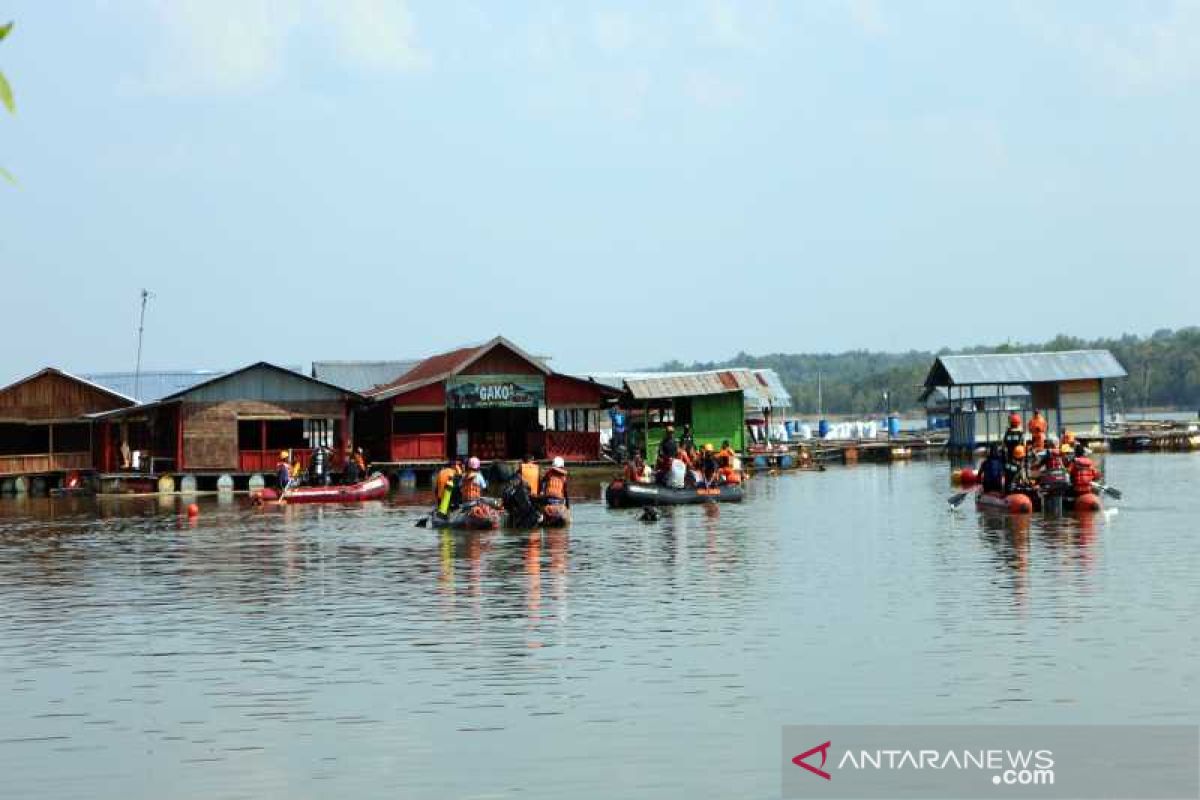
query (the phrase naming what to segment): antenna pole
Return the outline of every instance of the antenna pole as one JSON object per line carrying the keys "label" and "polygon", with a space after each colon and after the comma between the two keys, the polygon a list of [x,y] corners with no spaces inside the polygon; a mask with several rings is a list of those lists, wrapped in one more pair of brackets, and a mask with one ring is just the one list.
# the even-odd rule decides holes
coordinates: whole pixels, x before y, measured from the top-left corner
{"label": "antenna pole", "polygon": [[138,332],[137,354],[135,371],[134,386],[134,398],[140,402],[140,374],[143,344],[144,323],[147,301],[153,294],[144,288],[140,291],[141,305]]}

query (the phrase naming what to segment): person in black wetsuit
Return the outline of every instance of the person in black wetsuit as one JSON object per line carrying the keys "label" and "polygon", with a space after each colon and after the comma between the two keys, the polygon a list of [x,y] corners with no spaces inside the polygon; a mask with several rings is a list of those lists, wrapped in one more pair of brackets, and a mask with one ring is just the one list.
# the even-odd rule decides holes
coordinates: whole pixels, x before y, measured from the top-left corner
{"label": "person in black wetsuit", "polygon": [[988,455],[980,465],[978,471],[979,479],[985,492],[1003,493],[1005,486],[1005,460],[1001,455],[999,447],[993,444],[990,448]]}

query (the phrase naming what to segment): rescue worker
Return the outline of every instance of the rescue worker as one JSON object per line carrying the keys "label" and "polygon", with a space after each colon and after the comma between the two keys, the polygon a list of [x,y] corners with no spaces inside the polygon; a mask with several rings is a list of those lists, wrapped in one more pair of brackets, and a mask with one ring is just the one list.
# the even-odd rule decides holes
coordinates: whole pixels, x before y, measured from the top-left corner
{"label": "rescue worker", "polygon": [[700,470],[705,486],[712,486],[719,482],[720,477],[718,460],[712,443],[704,443],[700,460]]}
{"label": "rescue worker", "polygon": [[659,444],[655,466],[658,482],[666,486],[670,475],[673,461],[677,460],[679,452],[679,446],[675,439],[673,425],[667,425],[665,429],[665,435]]}
{"label": "rescue worker", "polygon": [[519,470],[519,476],[528,488],[530,494],[537,494],[540,483],[540,469],[532,454],[526,454],[521,462]]}
{"label": "rescue worker", "polygon": [[309,466],[310,475],[314,486],[328,485],[329,460],[328,453],[324,446],[318,445],[313,451]]}
{"label": "rescue worker", "polygon": [[351,446],[347,445],[343,471],[343,483],[350,485],[358,483],[361,479],[361,471],[357,460]]}
{"label": "rescue worker", "polygon": [[487,487],[487,482],[480,471],[481,466],[480,460],[473,456],[468,459],[466,468],[459,481],[461,496],[461,501],[464,506],[479,501]]}
{"label": "rescue worker", "polygon": [[736,455],[731,446],[730,441],[727,439],[722,442],[721,448],[718,453],[718,463],[720,467],[732,467],[735,459]]}
{"label": "rescue worker", "polygon": [[1009,428],[1003,435],[1003,443],[1010,462],[1013,458],[1013,454],[1016,447],[1024,445],[1025,436],[1021,426],[1022,422],[1020,415],[1014,412],[1009,417]]}
{"label": "rescue worker", "polygon": [[355,448],[353,459],[357,465],[361,475],[366,478],[368,472],[367,465],[364,449],[360,445],[360,447]]}
{"label": "rescue worker", "polygon": [[1047,426],[1046,421],[1039,410],[1035,410],[1033,416],[1028,424],[1028,430],[1031,439],[1030,443],[1034,453],[1041,452],[1045,445]]}
{"label": "rescue worker", "polygon": [[679,443],[691,452],[695,453],[695,443],[690,424],[685,424],[683,428],[683,433]]}
{"label": "rescue worker", "polygon": [[540,493],[547,503],[552,505],[563,504],[569,508],[570,504],[568,485],[568,473],[565,467],[565,463],[563,457],[554,457],[551,466],[543,477],[541,483],[541,489]]}
{"label": "rescue worker", "polygon": [[989,448],[989,454],[980,465],[978,469],[979,478],[984,492],[1003,493],[1006,485],[1006,465],[998,446],[994,444]]}
{"label": "rescue worker", "polygon": [[1101,481],[1101,474],[1095,469],[1092,460],[1083,454],[1074,458],[1069,471],[1072,487],[1077,496],[1093,493],[1092,483]]}
{"label": "rescue worker", "polygon": [[1077,440],[1073,432],[1066,430],[1063,435],[1063,443],[1070,445],[1076,457],[1090,455],[1090,451],[1082,442]]}
{"label": "rescue worker", "polygon": [[291,475],[290,452],[285,450],[280,452],[279,460],[276,466],[276,475],[281,493],[287,490],[291,483]]}
{"label": "rescue worker", "polygon": [[1005,483],[1004,487],[1006,495],[1028,484],[1028,477],[1025,460],[1026,456],[1026,447],[1022,444],[1018,444],[1013,450],[1005,466]]}
{"label": "rescue worker", "polygon": [[434,481],[434,487],[435,499],[440,499],[444,493],[447,487],[451,485],[462,473],[462,462],[460,458],[442,468],[436,475]]}

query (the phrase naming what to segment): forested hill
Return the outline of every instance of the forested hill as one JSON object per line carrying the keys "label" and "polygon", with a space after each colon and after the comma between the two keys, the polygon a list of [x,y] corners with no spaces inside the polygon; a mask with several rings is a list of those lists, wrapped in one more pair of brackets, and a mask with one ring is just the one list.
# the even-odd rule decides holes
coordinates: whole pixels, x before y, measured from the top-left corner
{"label": "forested hill", "polygon": [[656,368],[663,371],[699,370],[738,366],[775,368],[792,393],[797,413],[815,413],[817,404],[817,374],[821,375],[824,410],[831,413],[863,414],[880,412],[884,405],[884,391],[891,392],[891,407],[902,410],[918,408],[923,381],[936,355],[959,353],[1054,351],[1083,349],[1109,349],[1129,372],[1129,378],[1110,382],[1117,387],[1116,410],[1148,406],[1200,409],[1200,327],[1190,327],[1178,330],[1161,330],[1146,338],[1128,334],[1116,339],[1085,340],[1062,335],[1043,343],[990,345],[955,351],[894,353],[855,351],[833,354],[774,354],[759,356],[740,353],[726,361],[688,364],[673,361]]}

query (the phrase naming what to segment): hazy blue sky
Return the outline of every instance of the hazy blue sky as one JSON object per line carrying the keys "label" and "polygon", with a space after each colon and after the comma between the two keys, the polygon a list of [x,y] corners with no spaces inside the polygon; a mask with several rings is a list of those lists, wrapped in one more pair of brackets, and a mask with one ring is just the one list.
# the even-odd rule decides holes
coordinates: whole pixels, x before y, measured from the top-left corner
{"label": "hazy blue sky", "polygon": [[149,367],[229,367],[262,358],[295,365],[322,358],[401,358],[503,333],[567,369],[631,367],[671,358],[720,358],[738,352],[930,348],[1067,333],[1088,336],[1195,324],[1200,161],[1200,4],[1162,2],[760,2],[546,3],[371,0],[220,0],[0,3],[0,17],[17,20],[0,60],[16,91],[19,116],[0,118],[0,163],[18,176],[21,188],[0,187],[0,381],[50,363],[77,370],[133,368],[138,288],[153,288],[145,361]]}

